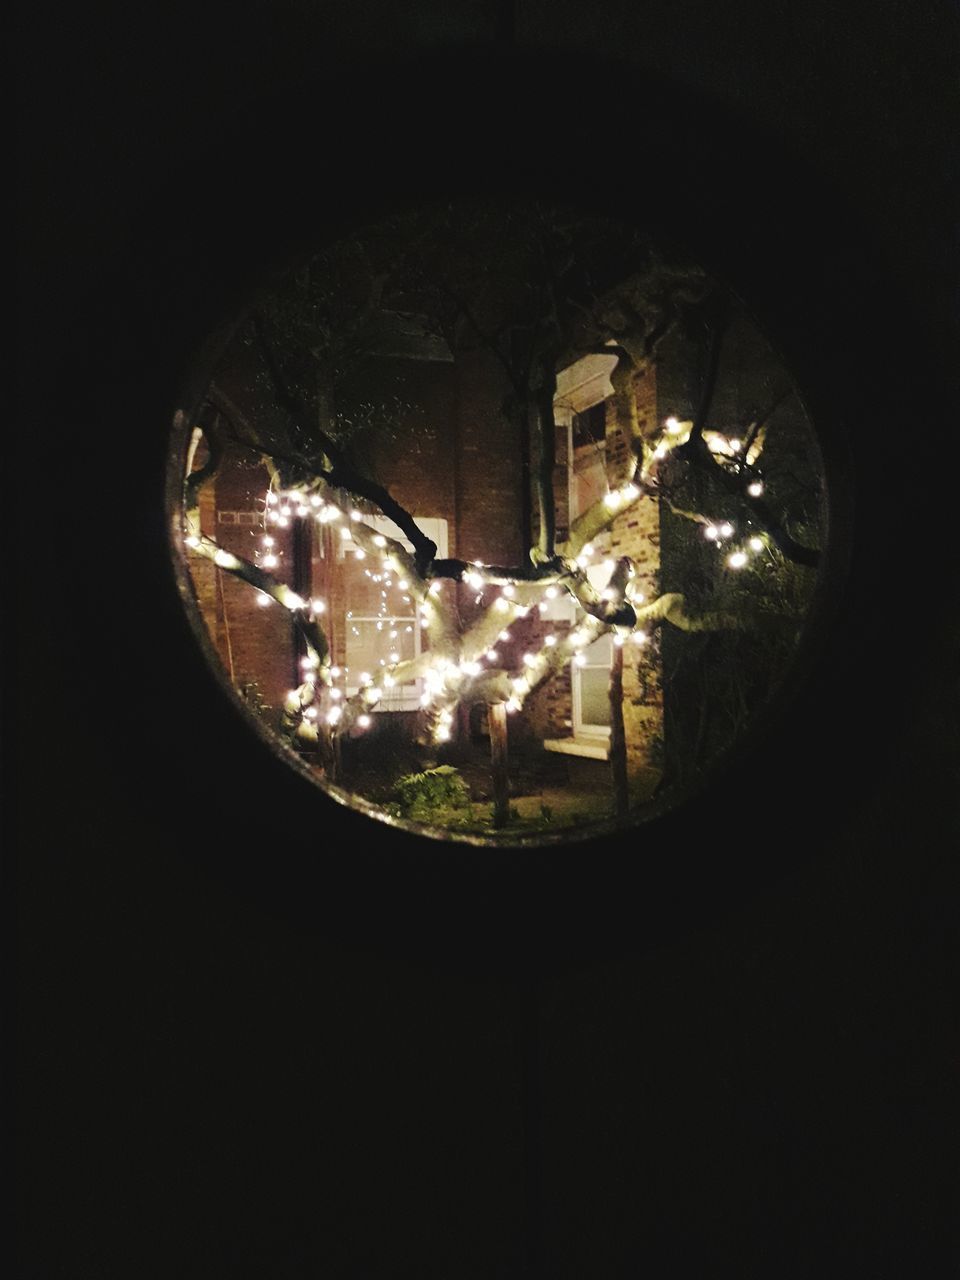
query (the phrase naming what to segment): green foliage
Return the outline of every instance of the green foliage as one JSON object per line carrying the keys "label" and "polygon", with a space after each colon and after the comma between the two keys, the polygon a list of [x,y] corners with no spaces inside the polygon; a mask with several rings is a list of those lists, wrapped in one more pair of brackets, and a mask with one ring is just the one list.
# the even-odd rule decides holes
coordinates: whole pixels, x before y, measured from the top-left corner
{"label": "green foliage", "polygon": [[426,820],[443,808],[463,809],[470,804],[469,790],[458,770],[449,764],[419,772],[406,775],[398,779],[394,787],[394,796],[402,814],[416,820]]}

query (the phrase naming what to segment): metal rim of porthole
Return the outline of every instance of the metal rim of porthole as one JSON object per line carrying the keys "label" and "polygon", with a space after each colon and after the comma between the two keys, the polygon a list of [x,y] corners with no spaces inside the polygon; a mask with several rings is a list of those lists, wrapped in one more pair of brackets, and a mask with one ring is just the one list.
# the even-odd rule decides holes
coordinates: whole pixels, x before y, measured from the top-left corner
{"label": "metal rim of porthole", "polygon": [[[176,270],[206,272],[177,350],[184,359],[168,380],[170,409],[190,410],[230,312],[251,282],[281,271],[308,247],[412,195],[569,193],[572,157],[590,145],[593,189],[577,193],[585,205],[631,217],[683,244],[752,308],[795,376],[819,435],[829,494],[828,547],[803,651],[767,714],[691,799],[633,828],[561,844],[506,848],[439,840],[377,821],[327,796],[252,732],[241,732],[240,711],[205,648],[203,629],[167,610],[182,683],[160,732],[170,745],[182,737],[185,711],[194,717],[192,735],[209,738],[200,772],[181,763],[174,771],[195,812],[196,853],[317,926],[412,946],[458,945],[507,953],[533,945],[578,951],[620,944],[712,907],[816,855],[816,827],[850,800],[840,773],[851,750],[869,757],[876,724],[865,716],[876,658],[862,652],[864,620],[856,611],[872,593],[861,521],[873,506],[871,482],[879,477],[852,409],[870,383],[868,294],[852,297],[845,270],[863,287],[853,229],[824,204],[813,177],[766,139],[669,82],[640,85],[620,69],[555,55],[466,54],[381,70],[384,110],[366,112],[363,127],[323,125],[337,85],[274,104],[265,117],[289,122],[271,169],[285,174],[284,187],[238,199],[229,231],[212,218],[183,247]],[[542,128],[543,92],[575,68],[582,82],[604,87],[605,126],[593,129],[552,94],[552,130]],[[257,150],[240,132],[213,162],[220,177]],[[623,112],[629,108],[638,122],[637,165],[624,165]],[[836,342],[855,318],[864,328],[851,342],[864,366],[852,372]],[[322,156],[300,171],[284,163],[317,136],[325,139]],[[456,91],[463,114],[424,116],[426,105]],[[167,595],[184,599],[183,563],[168,565]],[[163,554],[170,561],[171,494],[168,477]],[[496,76],[500,90],[495,104],[476,96]],[[873,395],[873,430],[882,430],[884,405]],[[750,771],[749,804],[738,782]]]}

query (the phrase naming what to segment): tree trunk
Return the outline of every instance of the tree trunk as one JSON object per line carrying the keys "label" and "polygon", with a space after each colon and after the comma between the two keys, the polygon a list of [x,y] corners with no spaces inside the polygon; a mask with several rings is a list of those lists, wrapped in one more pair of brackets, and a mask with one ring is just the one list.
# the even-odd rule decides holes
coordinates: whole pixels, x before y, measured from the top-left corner
{"label": "tree trunk", "polygon": [[623,715],[623,646],[614,645],[609,686],[609,697],[611,716],[610,757],[615,803],[615,809],[617,817],[625,817],[629,810],[629,796],[625,731]]}
{"label": "tree trunk", "polygon": [[509,816],[507,715],[504,703],[491,703],[488,708],[488,721],[491,749],[491,761],[494,795],[493,824],[495,828],[503,827],[507,823]]}

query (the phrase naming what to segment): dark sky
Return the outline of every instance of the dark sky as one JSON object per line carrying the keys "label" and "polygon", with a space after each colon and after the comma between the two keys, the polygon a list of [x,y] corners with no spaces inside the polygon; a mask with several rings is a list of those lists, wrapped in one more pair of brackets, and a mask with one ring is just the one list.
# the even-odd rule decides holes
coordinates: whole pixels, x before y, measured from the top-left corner
{"label": "dark sky", "polygon": [[[22,6],[19,21],[21,415],[18,513],[7,556],[17,569],[16,650],[8,649],[8,886],[17,922],[15,1104],[23,1277],[573,1277],[699,1274],[892,1276],[945,1274],[955,1256],[956,888],[958,721],[950,424],[956,421],[956,16],[948,4],[518,4],[514,53],[493,62],[496,5],[372,5]],[[614,842],[549,854],[481,854],[390,838],[309,795],[249,738],[208,677],[184,622],[165,554],[162,480],[165,422],[190,385],[189,359],[252,278],[361,211],[429,189],[511,190],[540,183],[635,209],[702,251],[767,318],[810,396],[830,457],[836,558],[799,695],[761,744],[686,812]]]}

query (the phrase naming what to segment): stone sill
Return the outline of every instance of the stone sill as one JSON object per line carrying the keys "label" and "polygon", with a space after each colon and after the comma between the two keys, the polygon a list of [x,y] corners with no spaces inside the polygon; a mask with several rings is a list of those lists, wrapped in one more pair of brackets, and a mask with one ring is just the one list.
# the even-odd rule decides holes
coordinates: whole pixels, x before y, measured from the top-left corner
{"label": "stone sill", "polygon": [[605,736],[583,736],[578,737],[572,736],[567,738],[549,739],[544,740],[544,748],[549,751],[602,760],[607,760],[609,756],[609,738]]}

